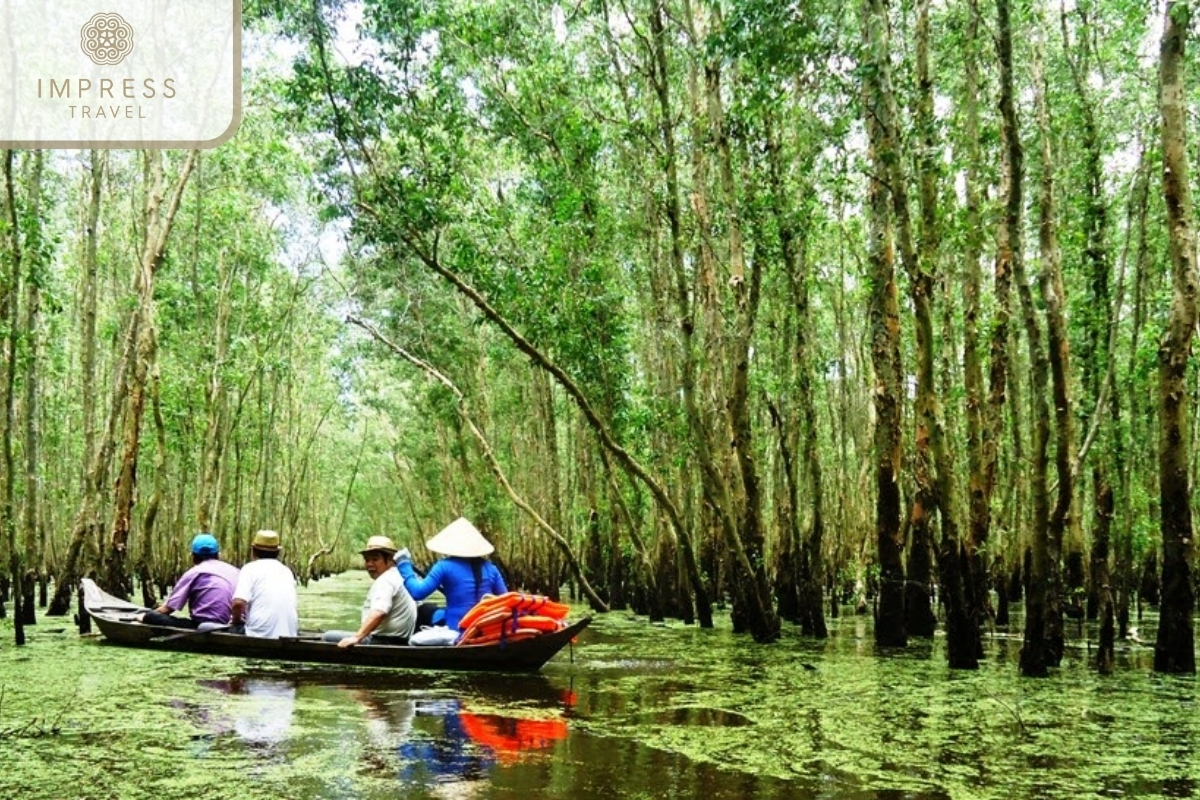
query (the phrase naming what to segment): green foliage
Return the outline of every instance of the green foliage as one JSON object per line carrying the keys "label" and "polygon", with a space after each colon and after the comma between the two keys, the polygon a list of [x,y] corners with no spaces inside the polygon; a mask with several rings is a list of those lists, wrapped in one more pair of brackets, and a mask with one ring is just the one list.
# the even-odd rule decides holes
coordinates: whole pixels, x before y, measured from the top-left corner
{"label": "green foliage", "polygon": [[[595,509],[604,545],[637,557],[614,499],[623,499],[651,552],[674,552],[648,496],[619,475],[612,484],[578,408],[430,264],[453,271],[579,386],[619,443],[655,473],[709,546],[719,542],[697,455],[705,441],[736,498],[744,489],[728,433],[738,329],[752,302],[732,278],[734,247],[744,250],[746,276],[760,281],[747,366],[751,451],[762,482],[761,520],[773,520],[786,493],[781,447],[798,459],[800,392],[814,398],[830,529],[826,560],[856,575],[871,554],[873,504],[868,472],[874,379],[869,362],[866,195],[871,166],[864,131],[864,90],[880,66],[863,52],[860,7],[823,1],[665,4],[662,39],[654,41],[650,2],[568,4],[456,0],[247,0],[244,11],[259,45],[286,44],[295,58],[248,61],[245,122],[233,142],[200,156],[156,280],[157,383],[167,454],[160,468],[152,418],[142,435],[141,498],[160,477],[169,489],[160,545],[181,537],[196,513],[206,446],[219,439],[219,527],[229,536],[286,519],[308,554],[342,530],[336,562],[369,532],[396,529],[415,540],[458,512],[477,515],[505,534],[529,530],[489,474],[453,395],[341,320],[352,312],[453,380],[514,484],[578,541]],[[1054,174],[1077,419],[1088,423],[1112,331],[1120,417],[1107,415],[1090,457],[1123,462],[1131,495],[1128,532],[1139,554],[1154,543],[1154,402],[1158,343],[1170,302],[1152,43],[1159,23],[1143,5],[1079,0],[1064,16],[1054,3],[1016,3],[1017,110],[1025,159],[1024,257],[1035,276],[1041,265],[1036,226],[1040,178]],[[931,164],[939,250],[932,262],[939,377],[953,458],[966,470],[966,391],[962,386],[963,252],[982,241],[979,353],[985,358],[998,312],[992,277],[1003,187],[993,4],[981,3],[977,40],[968,42],[970,4],[931,4],[933,119],[918,130],[914,8],[890,6],[890,64],[901,135],[893,162],[908,171]],[[33,155],[18,155],[18,218],[26,253],[24,277],[41,291],[46,462],[57,466],[46,529],[66,532],[76,503],[85,429],[101,431],[134,298],[147,186],[141,153],[104,153],[105,180],[98,234],[98,410],[81,421],[79,297],[91,155],[49,155],[39,214],[25,201]],[[1028,364],[1020,333],[1013,326],[1006,426],[999,435],[1004,496],[994,502],[996,525],[1023,531],[1028,497],[1016,448],[1027,444]],[[978,111],[980,231],[965,210],[968,100]],[[1044,63],[1052,149],[1044,164],[1036,130],[1032,60],[1037,51]],[[915,337],[906,275],[899,278],[903,362],[912,371]],[[683,409],[683,369],[694,358],[698,423]],[[1143,225],[1135,179],[1142,149],[1150,188]],[[989,554],[1012,559],[1023,543],[1013,535],[991,540]],[[965,97],[971,59],[980,71],[976,98]],[[537,561],[548,548],[520,540],[513,546]],[[768,399],[786,418],[782,431],[769,422]],[[802,334],[813,370],[795,362]],[[812,476],[797,467],[803,507]],[[167,175],[178,174],[184,155],[167,156]],[[1117,274],[1124,266],[1124,296],[1116,307]],[[768,524],[766,558],[780,537]],[[914,439],[909,397],[905,439]]]}

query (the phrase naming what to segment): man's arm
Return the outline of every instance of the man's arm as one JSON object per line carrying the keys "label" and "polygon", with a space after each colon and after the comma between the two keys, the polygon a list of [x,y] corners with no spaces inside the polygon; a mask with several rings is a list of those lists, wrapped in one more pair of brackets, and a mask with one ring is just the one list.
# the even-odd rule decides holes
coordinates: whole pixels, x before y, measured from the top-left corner
{"label": "man's arm", "polygon": [[368,614],[359,629],[354,635],[344,638],[339,641],[338,646],[342,648],[348,648],[360,643],[364,639],[377,629],[386,617],[386,613],[372,609]]}
{"label": "man's arm", "polygon": [[243,599],[234,599],[232,603],[231,612],[231,625],[238,625],[243,623],[248,606],[247,602]]}
{"label": "man's arm", "polygon": [[155,611],[162,614],[170,614],[182,610],[185,605],[189,605],[191,588],[198,574],[195,567],[184,572],[176,583],[171,593]]}

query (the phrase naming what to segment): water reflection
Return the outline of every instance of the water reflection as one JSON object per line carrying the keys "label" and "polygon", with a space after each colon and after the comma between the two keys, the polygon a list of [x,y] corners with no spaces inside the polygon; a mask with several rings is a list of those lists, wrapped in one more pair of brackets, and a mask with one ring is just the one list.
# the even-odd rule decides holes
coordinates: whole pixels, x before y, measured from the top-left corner
{"label": "water reflection", "polygon": [[[237,741],[255,754],[281,756],[287,747],[296,755],[332,747],[343,748],[356,737],[361,743],[355,758],[360,774],[394,777],[405,796],[474,797],[489,790],[499,770],[546,756],[569,738],[568,715],[576,699],[571,687],[557,687],[541,676],[456,676],[439,681],[425,675],[299,669],[293,672],[251,672],[223,679],[200,680],[198,684],[217,693],[220,703],[178,706],[193,721],[211,732],[204,739],[203,753],[211,755],[212,741]],[[321,709],[319,716],[310,711],[317,701]],[[297,700],[301,716],[295,723]]]}
{"label": "water reflection", "polygon": [[244,742],[256,749],[269,750],[287,739],[292,726],[297,690],[295,682],[277,678],[236,676],[228,679],[200,681],[201,685],[214,689],[233,698],[229,708],[232,718],[232,731]]}
{"label": "water reflection", "polygon": [[[472,784],[489,782],[496,765],[510,765],[522,759],[543,754],[568,737],[568,721],[555,710],[538,709],[536,717],[507,715],[472,708],[471,703],[458,697],[421,693],[392,694],[357,688],[352,694],[366,711],[369,738],[376,747],[394,749],[399,761],[397,778],[405,788],[440,788],[442,794],[453,787],[453,796],[464,796]],[[535,679],[534,685],[548,686]],[[574,699],[568,691],[563,698]],[[489,708],[496,698],[490,698]]]}
{"label": "water reflection", "polygon": [[460,702],[456,699],[405,698],[397,704],[412,710],[414,724],[406,731],[396,731],[396,749],[400,762],[397,778],[406,788],[460,785],[455,787],[454,796],[470,796],[473,792],[464,791],[474,784],[488,781],[495,761],[487,750],[475,747],[460,722]]}

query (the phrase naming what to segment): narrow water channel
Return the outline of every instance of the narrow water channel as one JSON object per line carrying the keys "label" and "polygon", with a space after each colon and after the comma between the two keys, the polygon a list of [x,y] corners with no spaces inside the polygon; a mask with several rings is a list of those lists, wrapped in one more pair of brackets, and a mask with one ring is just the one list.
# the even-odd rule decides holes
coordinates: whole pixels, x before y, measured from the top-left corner
{"label": "narrow water channel", "polygon": [[[343,669],[128,650],[78,636],[59,620],[43,619],[21,651],[11,645],[11,627],[0,628],[0,798],[581,798],[1039,798],[1200,796],[1200,722],[1196,678],[1153,676],[1148,646],[1124,645],[1115,676],[1101,677],[1091,668],[1087,629],[1070,626],[1067,658],[1048,680],[1021,680],[1015,672],[1020,630],[998,631],[987,639],[987,658],[978,673],[949,672],[939,638],[885,656],[875,652],[868,618],[851,616],[830,620],[831,638],[821,643],[788,632],[779,644],[762,648],[720,626],[707,632],[673,623],[659,627],[620,613],[600,617],[573,648],[532,676]],[[302,591],[302,625],[352,627],[367,583],[364,574],[322,580]],[[1145,619],[1143,637],[1153,639],[1153,620]]]}

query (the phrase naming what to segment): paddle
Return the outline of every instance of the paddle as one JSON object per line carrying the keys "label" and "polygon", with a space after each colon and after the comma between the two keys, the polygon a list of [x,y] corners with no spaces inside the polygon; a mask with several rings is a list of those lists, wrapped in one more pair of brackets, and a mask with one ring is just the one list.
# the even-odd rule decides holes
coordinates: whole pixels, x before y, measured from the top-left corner
{"label": "paddle", "polygon": [[199,628],[185,630],[179,633],[153,637],[149,641],[153,643],[164,643],[199,634],[205,634],[230,628],[231,624],[219,624],[208,622],[200,623]]}

